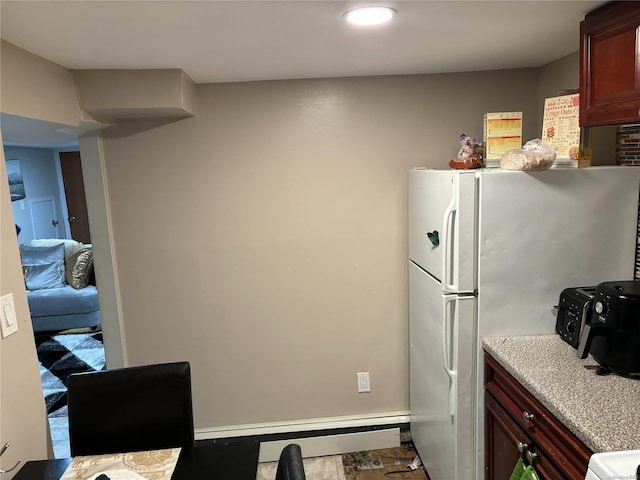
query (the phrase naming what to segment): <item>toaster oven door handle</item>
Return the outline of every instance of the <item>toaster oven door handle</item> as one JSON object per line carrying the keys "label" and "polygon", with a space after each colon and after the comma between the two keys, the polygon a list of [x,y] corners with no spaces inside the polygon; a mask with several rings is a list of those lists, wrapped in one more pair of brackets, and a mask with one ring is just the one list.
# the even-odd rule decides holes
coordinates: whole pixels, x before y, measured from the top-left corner
{"label": "toaster oven door handle", "polygon": [[598,323],[597,324],[591,323],[585,323],[585,324],[581,332],[580,341],[578,346],[577,353],[578,358],[583,359],[587,358],[590,350],[591,346],[593,340],[596,336],[604,334],[606,329],[604,324]]}

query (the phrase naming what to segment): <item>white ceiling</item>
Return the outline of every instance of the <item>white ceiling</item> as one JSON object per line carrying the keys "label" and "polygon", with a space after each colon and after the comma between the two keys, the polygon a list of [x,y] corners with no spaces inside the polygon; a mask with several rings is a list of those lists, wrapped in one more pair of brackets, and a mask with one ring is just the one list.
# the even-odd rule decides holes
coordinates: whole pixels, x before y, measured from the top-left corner
{"label": "white ceiling", "polygon": [[[0,0],[0,35],[4,40],[70,69],[181,68],[197,83],[354,76],[459,72],[540,66],[579,50],[579,24],[585,13],[606,2],[591,0],[553,1],[342,1],[338,0],[318,1],[295,0],[283,1],[198,1],[176,0],[152,1],[50,0],[44,1]],[[360,4],[386,4],[398,10],[393,23],[382,28],[351,27],[341,18],[344,12]]]}
{"label": "white ceiling", "polygon": [[[374,2],[324,1],[90,1],[23,1],[1,0],[0,5],[0,33],[3,39],[29,51],[71,69],[114,68],[181,68],[197,83],[296,78],[454,72],[539,66],[579,50],[579,23],[587,12],[604,2],[592,1],[400,1]],[[395,21],[384,28],[350,27],[340,17],[354,5],[382,3],[397,9]]]}

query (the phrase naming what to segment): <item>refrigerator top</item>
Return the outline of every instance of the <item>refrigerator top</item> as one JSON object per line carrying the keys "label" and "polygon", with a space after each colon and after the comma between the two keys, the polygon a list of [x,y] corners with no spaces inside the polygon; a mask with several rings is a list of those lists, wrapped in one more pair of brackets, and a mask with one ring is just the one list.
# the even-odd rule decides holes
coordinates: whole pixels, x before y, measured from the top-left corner
{"label": "refrigerator top", "polygon": [[639,167],[626,165],[603,165],[599,166],[593,166],[585,168],[563,167],[554,167],[544,170],[517,171],[502,169],[498,167],[492,167],[462,170],[458,170],[447,168],[440,169],[418,166],[411,167],[408,171],[422,171],[449,172],[453,174],[467,175],[471,174],[476,176],[489,174],[512,175],[527,175],[548,174],[556,172],[574,172],[582,174],[590,172],[600,172],[610,170],[615,171],[623,169],[629,170]]}

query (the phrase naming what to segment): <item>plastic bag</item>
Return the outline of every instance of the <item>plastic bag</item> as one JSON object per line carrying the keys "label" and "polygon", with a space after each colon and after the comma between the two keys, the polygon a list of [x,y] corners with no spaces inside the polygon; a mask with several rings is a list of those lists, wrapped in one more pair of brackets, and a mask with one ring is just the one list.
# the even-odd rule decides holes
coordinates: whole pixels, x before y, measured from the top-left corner
{"label": "plastic bag", "polygon": [[509,170],[523,170],[525,171],[549,169],[553,164],[556,157],[556,148],[542,144],[540,139],[529,140],[521,149],[513,149],[508,151],[503,154],[500,164],[501,168]]}

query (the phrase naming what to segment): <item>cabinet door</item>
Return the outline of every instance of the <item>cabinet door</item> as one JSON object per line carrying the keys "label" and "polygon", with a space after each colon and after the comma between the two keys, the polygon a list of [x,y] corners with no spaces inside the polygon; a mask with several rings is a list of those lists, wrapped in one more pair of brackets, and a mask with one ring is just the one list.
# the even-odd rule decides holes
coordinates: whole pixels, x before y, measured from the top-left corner
{"label": "cabinet door", "polygon": [[566,476],[559,472],[549,460],[549,456],[539,450],[532,437],[525,433],[507,412],[501,406],[490,393],[485,392],[485,404],[486,408],[485,419],[486,462],[485,466],[486,472],[485,476],[486,480],[508,479],[513,471],[520,455],[518,444],[526,444],[526,449],[535,457],[534,466],[541,480],[566,480]]}
{"label": "cabinet door", "polygon": [[517,446],[519,442],[531,444],[531,439],[527,436],[489,393],[485,391],[485,432],[486,458],[485,462],[486,480],[501,479],[508,479],[516,464],[520,454]]}
{"label": "cabinet door", "polygon": [[580,25],[581,39],[580,78],[580,126],[588,126],[612,124],[633,123],[640,121],[640,38],[639,34],[640,18],[640,2],[612,2],[588,14]]}

